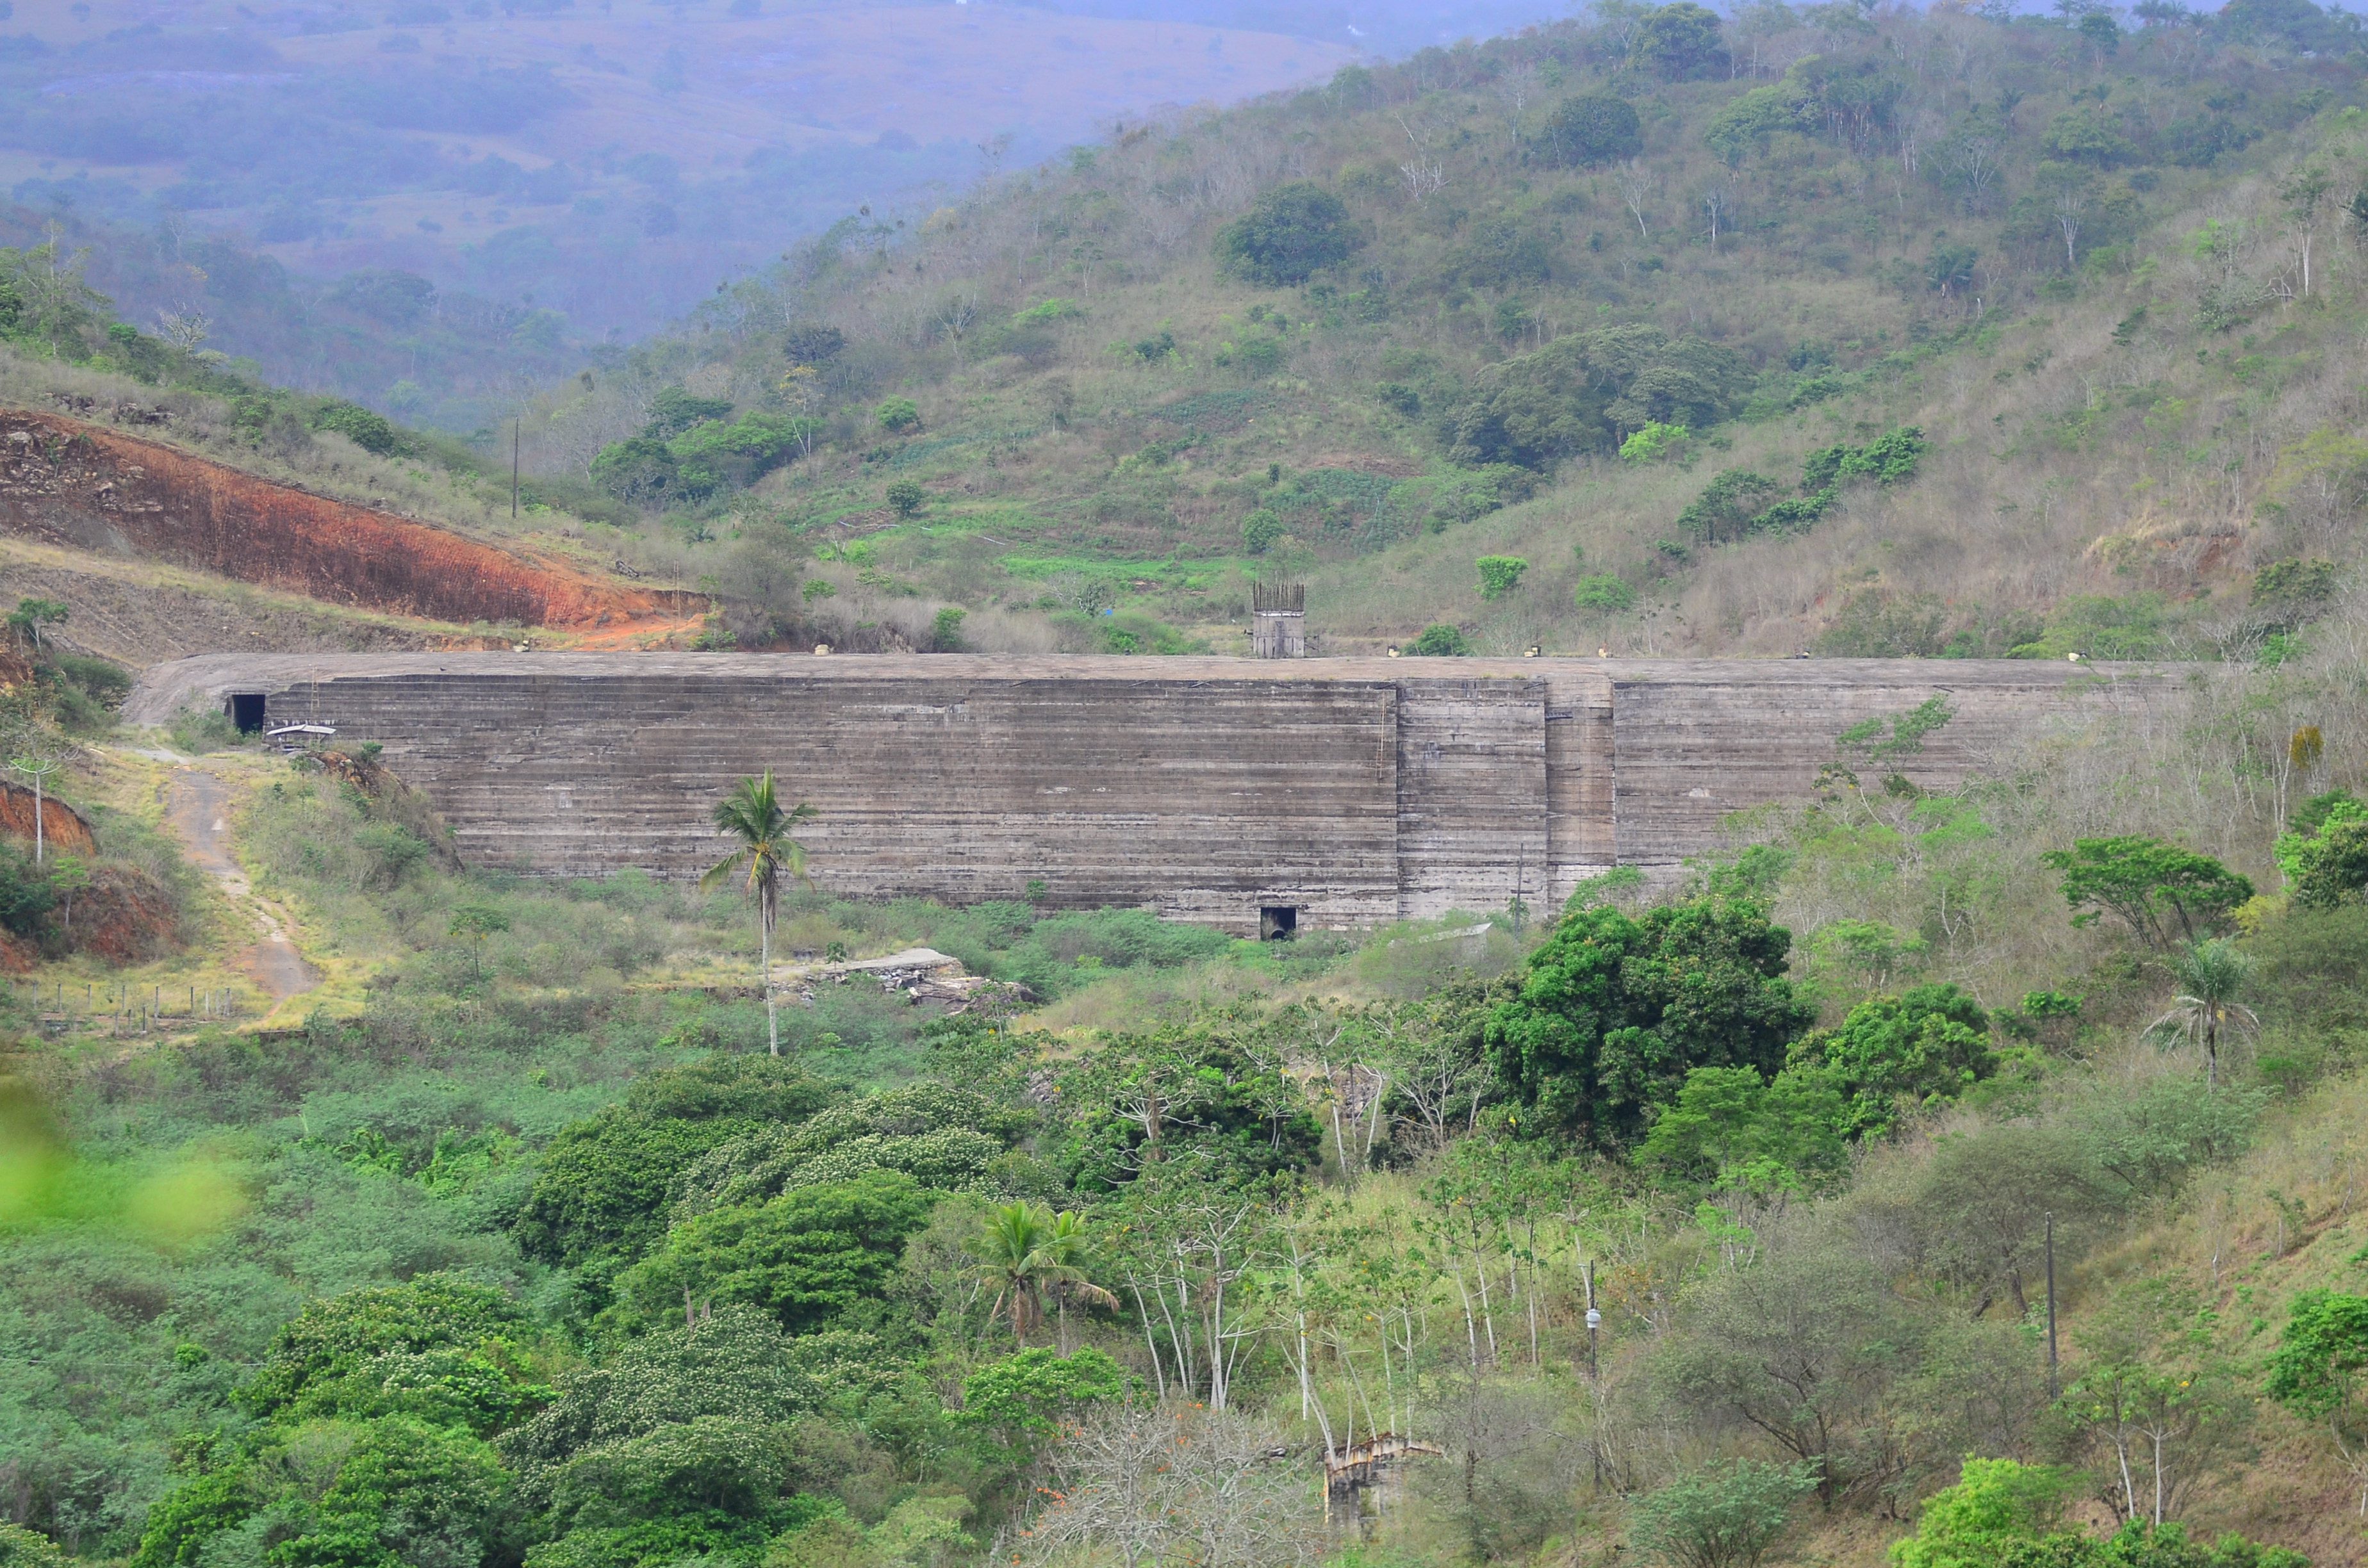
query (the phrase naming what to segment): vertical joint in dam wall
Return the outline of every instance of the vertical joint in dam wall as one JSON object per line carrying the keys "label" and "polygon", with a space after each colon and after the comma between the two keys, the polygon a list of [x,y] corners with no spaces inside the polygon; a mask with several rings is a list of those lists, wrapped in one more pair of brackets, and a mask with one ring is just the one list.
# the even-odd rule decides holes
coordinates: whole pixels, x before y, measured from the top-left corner
{"label": "vertical joint in dam wall", "polygon": [[1304,585],[1301,584],[1274,584],[1260,582],[1253,585],[1253,656],[1261,659],[1296,659],[1305,657]]}

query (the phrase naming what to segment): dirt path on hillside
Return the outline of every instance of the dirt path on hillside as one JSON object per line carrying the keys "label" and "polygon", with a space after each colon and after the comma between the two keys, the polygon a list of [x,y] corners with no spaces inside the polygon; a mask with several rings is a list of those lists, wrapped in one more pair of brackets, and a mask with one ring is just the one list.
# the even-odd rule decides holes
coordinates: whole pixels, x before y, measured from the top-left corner
{"label": "dirt path on hillside", "polygon": [[320,976],[304,960],[287,933],[290,921],[282,909],[256,893],[230,848],[227,819],[233,808],[233,789],[227,779],[192,764],[176,768],[165,786],[165,821],[188,847],[195,862],[222,887],[242,916],[253,922],[262,939],[233,957],[233,964],[279,1003],[319,987]]}

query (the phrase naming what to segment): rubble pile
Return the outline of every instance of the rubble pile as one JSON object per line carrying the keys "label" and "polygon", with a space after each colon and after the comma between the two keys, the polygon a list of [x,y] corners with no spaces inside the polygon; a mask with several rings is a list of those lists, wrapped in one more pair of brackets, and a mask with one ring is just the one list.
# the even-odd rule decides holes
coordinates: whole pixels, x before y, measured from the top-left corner
{"label": "rubble pile", "polygon": [[912,1005],[941,1006],[949,1017],[977,1010],[1013,1011],[1040,1000],[1027,986],[969,974],[959,960],[929,949],[916,948],[874,959],[829,962],[791,970],[785,977],[785,986],[802,1004],[812,1005],[820,984],[847,984],[865,978],[877,983],[884,993],[904,994]]}

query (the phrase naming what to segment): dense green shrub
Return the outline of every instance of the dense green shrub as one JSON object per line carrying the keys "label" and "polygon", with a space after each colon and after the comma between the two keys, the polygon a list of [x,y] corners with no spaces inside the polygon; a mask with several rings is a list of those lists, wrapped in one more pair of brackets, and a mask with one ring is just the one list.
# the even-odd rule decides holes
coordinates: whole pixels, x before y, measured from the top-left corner
{"label": "dense green shrub", "polygon": [[258,1415],[268,1417],[344,1414],[355,1408],[358,1394],[372,1392],[386,1375],[388,1358],[441,1350],[472,1350],[524,1331],[527,1315],[506,1292],[457,1277],[433,1273],[401,1285],[362,1290],[315,1301],[278,1331],[254,1380],[240,1393],[240,1403]]}
{"label": "dense green shrub", "polygon": [[913,1179],[899,1170],[875,1169],[848,1181],[793,1187],[762,1205],[716,1208],[684,1221],[672,1228],[662,1248],[618,1279],[619,1301],[643,1324],[653,1324],[681,1310],[685,1300],[752,1305],[771,1313],[793,1335],[813,1331],[883,1288],[894,1273],[905,1239],[927,1217],[931,1200]]}
{"label": "dense green shrub", "polygon": [[1673,338],[1655,326],[1637,324],[1601,328],[1565,336],[1531,353],[1514,357],[1483,373],[1472,396],[1449,422],[1450,455],[1460,463],[1507,462],[1539,470],[1581,451],[1609,449],[1617,434],[1656,422],[1700,431],[1730,416],[1750,388],[1751,372],[1736,351],[1692,337]]}
{"label": "dense green shrub", "polygon": [[415,446],[408,435],[381,415],[353,403],[340,400],[324,403],[313,414],[309,423],[315,431],[333,431],[344,436],[367,451],[383,457],[414,455]]}
{"label": "dense green shrub", "polygon": [[679,463],[665,441],[644,436],[604,447],[593,460],[590,471],[593,481],[610,495],[638,506],[655,506],[668,497],[677,487],[679,477]]}
{"label": "dense green shrub", "polygon": [[1548,115],[1538,140],[1546,161],[1565,165],[1591,165],[1635,157],[1643,151],[1642,125],[1634,108],[1624,99],[1607,94],[1584,94],[1566,98]]}
{"label": "dense green shrub", "polygon": [[1787,1050],[1816,1017],[1783,978],[1791,933],[1770,923],[1763,909],[1748,902],[1708,899],[1655,908],[1637,919],[1608,905],[1568,913],[1531,960],[1518,996],[1497,1007],[1486,1028],[1490,1059],[1508,1093],[1522,1108],[1525,1127],[1601,1147],[1622,1147],[1640,1139],[1654,1110],[1675,1100],[1690,1070],[1700,1066],[1748,1067],[1768,1077],[1783,1066]]}
{"label": "dense green shrub", "polygon": [[[1148,1168],[1179,1162],[1223,1185],[1304,1172],[1320,1153],[1322,1132],[1304,1097],[1293,1093],[1278,1060],[1248,1051],[1236,1032],[1243,1019],[1216,1017],[1145,1035],[1123,1036],[1064,1065],[1059,1081],[1070,1112],[1058,1160],[1082,1191],[1110,1191],[1124,1187]],[[1143,1115],[1133,1109],[1147,1103],[1155,1108]]]}
{"label": "dense green shrub", "polygon": [[1604,614],[1622,613],[1633,608],[1636,601],[1636,593],[1633,586],[1618,576],[1607,574],[1593,574],[1581,576],[1574,587],[1574,604],[1578,609]]}
{"label": "dense green shrub", "polygon": [[1304,283],[1314,272],[1338,265],[1357,248],[1360,239],[1345,205],[1322,186],[1304,181],[1282,185],[1261,194],[1247,213],[1221,229],[1215,245],[1221,271],[1271,289]]}
{"label": "dense green shrub", "polygon": [[720,1057],[697,1065],[652,1074],[637,1082],[625,1103],[563,1130],[550,1143],[530,1196],[518,1214],[514,1232],[526,1254],[574,1267],[598,1261],[611,1267],[634,1260],[664,1233],[666,1194],[676,1176],[710,1150],[774,1121],[803,1119],[830,1102],[833,1090],[779,1059]]}
{"label": "dense green shrub", "polygon": [[1716,70],[1725,54],[1720,16],[1688,0],[1677,0],[1645,12],[1638,23],[1630,44],[1631,59],[1669,80],[1687,79]]}
{"label": "dense green shrub", "polygon": [[1440,623],[1429,626],[1404,650],[1408,656],[1468,656],[1472,651],[1469,641],[1460,629],[1451,624]]}
{"label": "dense green shrub", "polygon": [[1794,1505],[1818,1483],[1815,1465],[1805,1462],[1777,1466],[1746,1460],[1700,1470],[1639,1498],[1634,1506],[1633,1537],[1638,1546],[1658,1553],[1680,1568],[1756,1568],[1787,1528]]}
{"label": "dense green shrub", "polygon": [[643,437],[665,443],[703,423],[728,419],[735,406],[730,399],[698,397],[680,386],[669,386],[660,391],[653,399],[643,432]]}
{"label": "dense green shrub", "polygon": [[1832,1176],[1844,1165],[1848,1153],[1843,1134],[1849,1119],[1844,1096],[1819,1073],[1788,1069],[1768,1081],[1756,1067],[1696,1067],[1688,1073],[1672,1103],[1660,1108],[1636,1154],[1637,1164],[1674,1181],[1710,1184],[1740,1177],[1757,1187],[1782,1188]]}
{"label": "dense green shrub", "polygon": [[1748,470],[1729,469],[1717,473],[1698,497],[1680,513],[1678,525],[1689,536],[1711,544],[1736,540],[1753,530],[1754,520],[1783,493],[1780,483]]}
{"label": "dense green shrub", "polygon": [[1520,557],[1492,555],[1476,558],[1475,564],[1479,578],[1479,591],[1483,600],[1495,601],[1516,591],[1529,565],[1526,560]]}
{"label": "dense green shrub", "polygon": [[1987,1015],[1975,1000],[1952,984],[1928,984],[1912,988],[1897,997],[1880,997],[1859,1004],[1838,1027],[1796,1042],[1789,1057],[1793,1066],[1816,1073],[1849,1100],[1844,1130],[1853,1136],[1880,1136],[1890,1131],[1900,1110],[1930,1107],[1953,1098],[1997,1069]]}
{"label": "dense green shrub", "polygon": [[36,674],[51,700],[60,727],[74,734],[99,735],[113,728],[116,714],[130,693],[133,682],[131,672],[108,659],[58,653],[36,666]]}
{"label": "dense green shrub", "polygon": [[877,1168],[901,1172],[929,1190],[943,1192],[981,1187],[992,1165],[1019,1138],[1027,1119],[976,1093],[927,1080],[835,1105],[797,1124],[770,1126],[716,1147],[678,1175],[670,1192],[671,1211],[677,1220],[725,1206],[758,1204],[798,1187],[851,1180]]}

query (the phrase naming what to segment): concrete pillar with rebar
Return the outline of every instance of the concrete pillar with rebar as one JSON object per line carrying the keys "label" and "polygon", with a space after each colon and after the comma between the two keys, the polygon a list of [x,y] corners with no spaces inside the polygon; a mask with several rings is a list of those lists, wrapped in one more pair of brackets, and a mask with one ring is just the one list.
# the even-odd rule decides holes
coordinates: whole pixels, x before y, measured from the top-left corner
{"label": "concrete pillar with rebar", "polygon": [[1253,585],[1253,657],[1264,659],[1304,658],[1304,585],[1260,583]]}

